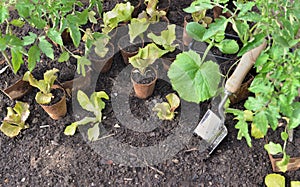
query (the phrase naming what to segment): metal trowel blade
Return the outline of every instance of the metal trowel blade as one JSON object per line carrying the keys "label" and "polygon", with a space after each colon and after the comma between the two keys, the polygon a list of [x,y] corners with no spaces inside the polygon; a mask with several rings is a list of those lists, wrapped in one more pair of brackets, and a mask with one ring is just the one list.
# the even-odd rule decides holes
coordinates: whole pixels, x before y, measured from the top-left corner
{"label": "metal trowel blade", "polygon": [[225,127],[224,123],[215,113],[210,110],[208,110],[203,117],[194,131],[194,133],[202,138],[202,142],[200,146],[200,152],[208,150],[210,155],[213,151],[225,137],[226,136],[228,132],[226,127]]}

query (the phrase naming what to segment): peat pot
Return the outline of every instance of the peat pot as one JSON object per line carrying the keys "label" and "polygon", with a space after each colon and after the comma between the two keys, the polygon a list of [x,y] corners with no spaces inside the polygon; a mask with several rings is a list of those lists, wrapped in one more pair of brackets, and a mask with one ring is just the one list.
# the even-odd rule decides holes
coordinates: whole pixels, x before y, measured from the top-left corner
{"label": "peat pot", "polygon": [[154,68],[150,66],[151,67],[146,68],[144,75],[140,73],[140,72],[138,69],[134,68],[133,69],[131,72],[131,81],[132,81],[135,93],[135,96],[141,99],[145,99],[152,95],[154,90],[157,79],[157,72]]}

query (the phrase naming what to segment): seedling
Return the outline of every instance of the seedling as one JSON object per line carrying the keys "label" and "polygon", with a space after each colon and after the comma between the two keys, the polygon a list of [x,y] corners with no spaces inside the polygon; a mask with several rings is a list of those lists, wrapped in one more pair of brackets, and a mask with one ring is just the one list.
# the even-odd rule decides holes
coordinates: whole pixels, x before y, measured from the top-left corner
{"label": "seedling", "polygon": [[147,47],[141,48],[139,49],[138,54],[129,58],[129,64],[130,62],[133,66],[133,67],[137,68],[142,75],[144,75],[145,71],[148,66],[152,64],[159,58],[163,55],[168,52],[167,50],[163,50],[158,47],[153,43],[151,43],[146,46]]}
{"label": "seedling", "polygon": [[172,24],[173,25],[168,25],[167,30],[162,31],[160,36],[154,35],[156,34],[150,33],[149,32],[148,37],[153,40],[153,42],[157,44],[158,45],[163,46],[164,49],[170,51],[168,52],[173,52],[176,48],[177,45],[176,45],[172,43],[176,40],[176,36],[175,29],[176,25]]}
{"label": "seedling", "polygon": [[[265,185],[268,187],[275,187],[273,186],[281,187],[285,187],[286,185],[285,177],[279,174],[273,173],[272,174],[268,174],[265,178]],[[291,187],[299,187],[300,185],[300,181],[291,181],[290,184]]]}
{"label": "seedling", "polygon": [[13,107],[15,108],[7,107],[7,115],[2,122],[0,129],[5,135],[10,137],[14,137],[18,135],[22,129],[25,129],[29,127],[29,125],[25,123],[25,122],[29,116],[30,113],[29,108],[29,104],[17,101],[15,106]]}
{"label": "seedling", "polygon": [[135,38],[139,36],[139,37],[143,38],[143,34],[146,30],[147,32],[148,26],[149,28],[150,22],[145,18],[134,18],[130,21],[132,22],[128,25],[129,31],[130,40],[131,44],[133,42]]}
{"label": "seedling", "polygon": [[167,102],[158,103],[154,106],[153,111],[157,112],[157,115],[159,119],[164,120],[173,120],[175,116],[176,112],[174,111],[179,107],[180,103],[180,100],[178,96],[174,93],[171,93],[166,96]]}
{"label": "seedling", "polygon": [[105,103],[103,99],[109,100],[109,96],[103,91],[98,92],[94,92],[88,99],[88,97],[83,91],[79,90],[77,93],[77,99],[80,105],[83,109],[93,113],[95,115],[92,117],[85,117],[79,121],[74,122],[66,127],[64,133],[66,135],[74,135],[78,126],[89,124],[93,127],[88,129],[88,138],[90,141],[94,141],[98,139],[99,135],[99,124],[102,120],[102,111],[105,107]]}
{"label": "seedling", "polygon": [[23,79],[24,81],[28,81],[30,85],[39,89],[40,90],[36,95],[35,100],[36,98],[37,103],[42,104],[48,104],[50,103],[53,96],[51,92],[51,89],[54,83],[57,78],[57,77],[56,73],[60,70],[54,68],[54,69],[46,71],[44,74],[44,79],[40,80],[35,79],[31,73],[29,71],[24,74]]}

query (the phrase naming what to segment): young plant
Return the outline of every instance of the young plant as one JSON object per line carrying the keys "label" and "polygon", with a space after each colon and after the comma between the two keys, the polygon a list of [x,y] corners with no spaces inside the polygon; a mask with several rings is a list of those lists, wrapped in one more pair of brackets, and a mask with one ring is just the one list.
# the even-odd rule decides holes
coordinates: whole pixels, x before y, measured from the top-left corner
{"label": "young plant", "polygon": [[[264,181],[266,186],[269,187],[275,187],[273,186],[280,187],[284,187],[286,186],[285,177],[279,174],[271,173],[273,174],[269,174],[265,177],[265,181]],[[291,181],[290,186],[293,187],[299,187],[300,185],[300,181]]]}
{"label": "young plant", "polygon": [[199,23],[203,26],[206,27],[211,23],[212,23],[212,18],[207,16],[206,15],[207,10],[213,8],[213,6],[214,5],[210,4],[210,0],[196,0],[192,2],[190,6],[184,9],[182,9],[186,12],[191,14],[193,21]]}
{"label": "young plant", "polygon": [[162,10],[158,10],[157,7],[157,3],[158,5],[159,0],[145,0],[144,2],[147,7],[146,6],[146,11],[144,11],[141,13],[140,13],[138,17],[141,18],[146,18],[150,21],[148,22],[154,23],[159,22],[161,17],[166,16],[166,12]]}
{"label": "young plant", "polygon": [[30,113],[29,108],[29,104],[17,101],[15,106],[13,107],[15,108],[7,107],[7,115],[2,122],[0,129],[6,136],[13,137],[17,136],[20,132],[21,130],[29,127],[28,124],[25,123]]}
{"label": "young plant", "polygon": [[180,103],[180,99],[179,98],[175,93],[171,93],[166,96],[167,102],[158,103],[154,106],[153,111],[157,112],[157,116],[162,120],[173,120],[175,116],[175,110],[179,107]]}
{"label": "young plant", "polygon": [[79,121],[74,122],[70,125],[65,128],[64,133],[66,135],[74,135],[78,126],[83,125],[90,124],[92,127],[88,129],[88,138],[90,141],[94,141],[98,139],[99,135],[99,124],[102,120],[102,111],[105,107],[105,102],[101,100],[105,99],[108,100],[109,96],[103,91],[98,92],[94,92],[88,99],[88,97],[85,93],[80,90],[77,93],[77,99],[80,105],[83,109],[93,113],[95,115],[92,117],[85,117]]}
{"label": "young plant", "polygon": [[102,31],[103,31],[103,33],[107,34],[112,30],[117,27],[120,22],[125,22],[131,20],[131,16],[134,9],[134,8],[129,2],[125,3],[119,3],[110,11],[104,13],[103,16],[104,27]]}
{"label": "young plant", "polygon": [[53,68],[55,69],[49,70],[47,70],[44,74],[44,79],[40,80],[35,79],[31,73],[29,71],[24,74],[23,79],[24,81],[28,81],[30,85],[39,89],[40,90],[36,95],[35,100],[40,104],[48,104],[50,103],[52,98],[53,98],[53,94],[51,92],[51,88],[57,78],[57,77],[56,73],[60,70]]}
{"label": "young plant", "polygon": [[168,25],[167,30],[162,31],[160,36],[158,36],[152,33],[147,34],[148,38],[152,39],[154,43],[161,46],[166,50],[170,52],[173,52],[176,48],[177,45],[176,45],[172,43],[176,40],[176,36],[175,29],[176,25],[172,24],[173,25]]}
{"label": "young plant", "polygon": [[130,41],[131,43],[133,42],[135,38],[139,36],[139,37],[143,38],[143,34],[146,30],[147,32],[148,26],[149,28],[150,22],[145,18],[133,18],[128,26],[129,30]]}
{"label": "young plant", "polygon": [[133,67],[137,68],[142,75],[144,75],[147,67],[152,64],[159,58],[163,55],[169,51],[163,50],[158,47],[153,43],[151,43],[146,46],[147,47],[141,48],[139,49],[138,54],[135,55],[129,58],[129,64],[130,62],[133,66]]}

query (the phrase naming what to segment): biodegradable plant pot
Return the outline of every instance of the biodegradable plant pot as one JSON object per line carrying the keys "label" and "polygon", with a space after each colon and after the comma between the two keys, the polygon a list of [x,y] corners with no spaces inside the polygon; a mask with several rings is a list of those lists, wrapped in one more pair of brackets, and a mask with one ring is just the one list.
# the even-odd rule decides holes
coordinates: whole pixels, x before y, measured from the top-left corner
{"label": "biodegradable plant pot", "polygon": [[58,85],[53,85],[51,89],[51,90],[58,89],[62,90],[63,94],[59,101],[53,104],[50,103],[49,105],[42,105],[41,103],[41,106],[48,114],[52,119],[57,120],[65,116],[67,111],[66,102],[66,98],[64,89]]}
{"label": "biodegradable plant pot", "polygon": [[192,41],[193,40],[192,37],[189,36],[186,30],[186,27],[187,25],[192,19],[190,15],[188,15],[184,17],[184,25],[182,39],[183,43],[185,46],[189,46],[189,45]]}
{"label": "biodegradable plant pot", "polygon": [[[291,157],[287,166],[287,171],[295,171],[299,169],[300,167],[300,157],[292,157],[292,159]],[[273,157],[270,153],[269,156],[271,163],[273,172],[281,172],[279,168],[276,165],[276,163],[282,160],[282,158],[273,158]]]}
{"label": "biodegradable plant pot", "polygon": [[149,26],[146,32],[147,34],[149,33],[153,33],[157,35],[160,35],[161,32],[167,29],[167,27],[169,24],[170,23],[168,18],[166,16],[162,16],[164,17],[161,17],[159,22],[151,24]]}
{"label": "biodegradable plant pot", "polygon": [[119,50],[121,51],[121,54],[123,58],[125,64],[127,65],[129,64],[129,60],[128,59],[133,56],[137,54],[139,49],[140,48],[144,47],[144,41],[140,38],[139,37],[134,40],[133,43],[130,43],[129,35],[124,35],[126,36],[121,37],[118,43]]}
{"label": "biodegradable plant pot", "polygon": [[21,80],[23,79],[18,79],[14,84],[3,90],[1,91],[5,94],[12,100],[18,99],[23,97],[26,94],[32,89],[32,87],[28,82]]}
{"label": "biodegradable plant pot", "polygon": [[62,85],[62,86],[70,96],[71,92],[73,92],[77,90],[87,90],[90,86],[91,82],[92,70],[89,66],[87,72],[86,70],[86,75],[85,77],[81,75],[80,76],[68,81],[63,82]]}
{"label": "biodegradable plant pot", "polygon": [[104,73],[108,72],[111,68],[113,62],[114,52],[114,45],[110,42],[107,44],[109,49],[107,53],[104,57],[100,57],[95,53],[94,48],[94,46],[91,50],[91,52],[88,57],[89,59],[92,63],[92,67],[96,72],[100,73]]}
{"label": "biodegradable plant pot", "polygon": [[134,68],[133,69],[131,72],[131,81],[132,81],[135,93],[135,96],[141,99],[145,99],[152,95],[154,90],[157,79],[157,74],[156,70],[152,67],[148,67],[146,70],[145,75],[141,75],[138,69]]}

